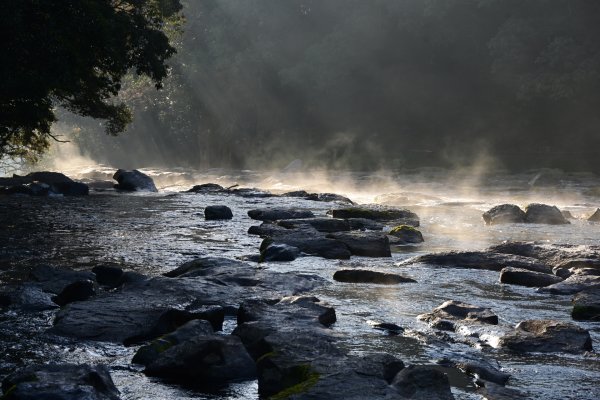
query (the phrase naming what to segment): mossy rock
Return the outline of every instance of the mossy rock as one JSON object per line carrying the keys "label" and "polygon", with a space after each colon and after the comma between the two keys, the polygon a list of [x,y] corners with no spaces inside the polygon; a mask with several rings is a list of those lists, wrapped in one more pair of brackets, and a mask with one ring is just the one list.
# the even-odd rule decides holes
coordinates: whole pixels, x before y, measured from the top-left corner
{"label": "mossy rock", "polygon": [[300,382],[290,386],[269,398],[271,400],[284,400],[294,395],[303,393],[307,391],[319,381],[320,375],[318,372],[314,371],[310,365],[298,365],[291,369],[287,379]]}
{"label": "mossy rock", "polygon": [[600,320],[600,307],[596,306],[584,305],[574,305],[571,315],[574,320]]}
{"label": "mossy rock", "polygon": [[391,243],[391,244],[414,243],[420,243],[424,242],[423,236],[421,232],[413,227],[408,225],[400,225],[392,228],[389,234],[394,237],[400,239],[400,243]]}

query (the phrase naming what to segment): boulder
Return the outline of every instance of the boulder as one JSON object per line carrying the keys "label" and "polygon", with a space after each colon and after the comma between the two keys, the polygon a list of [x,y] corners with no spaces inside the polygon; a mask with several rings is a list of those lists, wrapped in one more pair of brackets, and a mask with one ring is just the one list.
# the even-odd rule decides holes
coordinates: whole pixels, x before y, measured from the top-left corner
{"label": "boulder", "polygon": [[378,233],[372,232],[352,231],[354,232],[340,233],[332,233],[325,236],[330,239],[334,239],[339,242],[343,243],[349,250],[352,255],[370,257],[391,257],[391,252],[388,236]]}
{"label": "boulder", "polygon": [[366,270],[353,269],[349,270],[341,270],[334,272],[333,279],[339,282],[352,283],[368,283],[390,285],[408,282],[417,282],[411,278],[407,278],[400,275]]}
{"label": "boulder", "polygon": [[76,271],[68,269],[57,268],[46,265],[40,265],[33,268],[28,276],[33,282],[38,282],[40,287],[45,291],[54,294],[58,294],[64,290],[69,285],[79,281],[95,281],[95,274],[89,271]]}
{"label": "boulder", "polygon": [[410,366],[403,369],[396,375],[391,384],[399,393],[403,399],[434,400],[454,400],[447,375],[435,368],[424,366]]}
{"label": "boulder", "polygon": [[205,183],[207,184],[196,185],[191,188],[192,189],[187,190],[187,192],[196,193],[217,193],[224,192],[228,191],[223,186],[213,183]]}
{"label": "boulder", "polygon": [[68,285],[57,295],[52,298],[53,301],[61,307],[72,302],[77,301],[83,301],[88,299],[96,294],[96,290],[94,281],[88,280],[79,280]]}
{"label": "boulder", "polygon": [[506,267],[501,270],[500,275],[500,282],[502,283],[518,285],[530,287],[545,287],[562,281],[564,279],[552,274],[530,271],[525,269]]}
{"label": "boulder", "polygon": [[295,260],[300,254],[300,250],[296,247],[283,244],[272,244],[262,251],[260,257],[260,262],[275,262],[279,261],[283,262],[287,262]]}
{"label": "boulder", "polygon": [[289,219],[296,219],[313,218],[314,214],[309,210],[287,209],[268,208],[264,209],[256,209],[248,211],[248,216],[253,219],[257,220],[266,221],[273,221]]}
{"label": "boulder", "polygon": [[[498,317],[488,308],[480,307],[456,301],[452,301],[447,301],[433,310],[432,312],[418,315],[418,319],[429,323],[434,327],[440,324],[440,321],[450,321],[453,326],[455,321],[459,321],[464,324],[485,324],[498,325]],[[443,329],[446,330],[454,330],[452,329]]]}
{"label": "boulder", "polygon": [[595,212],[589,217],[588,217],[587,221],[594,222],[600,222],[600,208],[597,208]]}
{"label": "boulder", "polygon": [[106,367],[101,365],[92,366],[85,364],[81,365],[69,364],[48,364],[46,365],[31,365],[13,372],[2,381],[3,399],[18,400],[48,399],[57,400],[120,400],[119,392],[115,386]]}
{"label": "boulder", "polygon": [[600,276],[590,275],[582,275],[574,274],[562,281],[536,290],[541,293],[559,294],[563,295],[574,294],[586,290],[600,288]]}
{"label": "boulder", "polygon": [[264,222],[260,225],[256,226],[251,226],[248,230],[248,234],[258,235],[264,238],[265,237],[280,235],[286,235],[290,233],[289,230],[281,226],[271,222]]}
{"label": "boulder", "polygon": [[575,295],[572,302],[573,306],[571,315],[574,320],[581,320],[600,321],[600,288],[593,289],[582,291]]}
{"label": "boulder", "polygon": [[565,224],[571,224],[562,214],[559,209],[555,206],[551,206],[543,204],[533,203],[526,206],[525,211],[525,222],[529,223],[558,225]]}
{"label": "boulder", "polygon": [[550,273],[552,268],[548,265],[535,258],[518,255],[506,254],[490,251],[452,251],[428,254],[413,257],[397,264],[400,265],[410,265],[419,263],[437,266],[442,266],[456,268],[483,269],[486,270],[500,271],[506,267],[511,267],[524,269],[539,272]]}
{"label": "boulder", "polygon": [[491,225],[511,223],[521,223],[525,222],[525,212],[515,205],[511,204],[503,204],[494,207],[484,213],[482,216],[484,220],[487,225]]}
{"label": "boulder", "polygon": [[147,175],[137,170],[128,170],[118,169],[113,176],[113,179],[119,183],[115,185],[115,189],[126,191],[145,191],[156,192],[158,191],[152,179]]}
{"label": "boulder", "polygon": [[352,207],[336,209],[331,210],[331,214],[333,218],[340,218],[344,219],[355,218],[363,218],[378,221],[396,221],[402,224],[414,226],[419,226],[419,217],[414,213],[408,210],[404,209],[379,206],[362,206],[358,207]]}
{"label": "boulder", "polygon": [[205,219],[208,220],[220,220],[231,219],[233,218],[233,214],[230,208],[226,206],[222,205],[215,205],[211,206],[207,206],[204,211]]}
{"label": "boulder", "polygon": [[92,272],[94,273],[96,281],[101,285],[111,287],[115,287],[119,286],[122,282],[124,274],[124,271],[119,267],[107,265],[93,267]]}
{"label": "boulder", "polygon": [[347,220],[332,218],[305,218],[301,219],[288,219],[279,221],[277,224],[287,229],[295,229],[304,225],[308,225],[320,232],[324,232],[328,233],[348,231],[352,229],[350,224]]}
{"label": "boulder", "polygon": [[50,185],[64,183],[70,183],[74,181],[62,173],[46,171],[39,171],[37,172],[32,172],[26,175],[24,178],[28,179],[28,182],[41,182]]}
{"label": "boulder", "polygon": [[58,308],[58,305],[52,301],[52,296],[48,293],[43,291],[41,287],[35,284],[30,283],[26,283],[9,290],[4,291],[1,295],[3,299],[2,304],[3,307],[9,307],[13,309],[17,309],[22,312],[36,312],[50,310]]}
{"label": "boulder", "polygon": [[390,243],[396,245],[411,244],[420,243],[424,242],[423,236],[421,232],[415,228],[411,226],[407,225],[401,225],[395,227],[391,229],[389,233],[390,239]]}
{"label": "boulder", "polygon": [[310,255],[318,256],[329,259],[349,259],[352,254],[345,244],[338,240],[326,237],[314,229],[307,230],[290,230],[274,232],[272,236],[268,236],[262,242],[260,246],[260,252],[274,244],[284,244],[298,248],[303,253]]}
{"label": "boulder", "polygon": [[498,347],[522,353],[525,352],[552,352],[581,353],[592,350],[592,342],[588,331],[574,324],[552,320],[529,320],[518,323],[513,331],[501,337],[498,343]]}
{"label": "boulder", "polygon": [[345,220],[350,224],[351,230],[369,230],[380,231],[384,229],[384,224],[369,219],[363,218],[349,218]]}

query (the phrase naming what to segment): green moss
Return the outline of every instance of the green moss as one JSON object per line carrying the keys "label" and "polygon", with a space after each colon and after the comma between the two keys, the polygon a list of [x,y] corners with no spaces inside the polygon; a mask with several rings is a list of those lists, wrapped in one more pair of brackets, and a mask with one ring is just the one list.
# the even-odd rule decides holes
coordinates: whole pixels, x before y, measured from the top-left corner
{"label": "green moss", "polygon": [[18,385],[12,385],[3,395],[0,399],[1,400],[10,399],[10,397],[15,390],[16,390],[17,386]]}
{"label": "green moss", "polygon": [[295,379],[296,377],[300,382],[283,390],[276,394],[270,397],[270,400],[283,400],[287,399],[293,395],[303,393],[305,392],[315,385],[319,380],[320,374],[313,370],[310,365],[300,365],[293,368],[293,370],[290,375]]}
{"label": "green moss", "polygon": [[268,358],[272,357],[276,355],[276,353],[275,351],[271,351],[271,352],[266,353],[259,357],[256,361],[256,363],[261,363],[259,362],[263,361]]}
{"label": "green moss", "polygon": [[401,226],[397,226],[391,229],[390,234],[393,235],[401,234],[407,232],[419,232],[417,229],[411,226],[407,225],[399,225]]}
{"label": "green moss", "polygon": [[600,307],[593,306],[579,305],[574,305],[572,312],[572,318],[576,320],[600,320]]}

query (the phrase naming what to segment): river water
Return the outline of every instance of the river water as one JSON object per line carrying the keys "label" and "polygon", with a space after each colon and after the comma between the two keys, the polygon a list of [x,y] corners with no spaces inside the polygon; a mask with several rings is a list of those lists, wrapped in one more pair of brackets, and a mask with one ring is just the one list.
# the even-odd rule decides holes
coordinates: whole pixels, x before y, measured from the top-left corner
{"label": "river water", "polygon": [[[450,299],[492,308],[503,324],[514,324],[525,319],[553,319],[570,321],[570,296],[539,294],[533,289],[499,284],[498,272],[434,267],[426,265],[396,266],[398,262],[413,256],[436,251],[482,249],[505,240],[521,240],[584,245],[599,244],[600,226],[584,220],[600,205],[600,179],[590,174],[564,174],[553,171],[535,171],[518,175],[471,176],[435,170],[412,171],[403,175],[344,173],[258,173],[250,171],[169,171],[149,170],[162,190],[158,193],[121,194],[110,190],[92,192],[90,196],[77,198],[0,197],[0,279],[4,283],[22,279],[33,265],[46,264],[82,269],[109,263],[150,275],[159,275],[197,257],[210,255],[234,258],[257,253],[261,238],[247,234],[248,227],[258,224],[246,215],[249,209],[272,206],[306,208],[323,217],[334,204],[291,198],[245,198],[229,195],[180,193],[194,184],[213,182],[227,186],[235,183],[281,192],[300,188],[341,193],[360,203],[376,202],[407,207],[419,215],[425,244],[393,248],[392,260],[356,257],[344,262],[304,256],[290,263],[267,263],[262,266],[273,271],[298,271],[320,275],[331,282],[314,294],[335,307],[338,321],[331,327],[344,346],[356,354],[382,350],[393,354],[410,364],[435,364],[436,360],[461,354],[498,362],[512,376],[508,386],[524,391],[531,399],[600,399],[600,360],[593,355],[539,354],[519,355],[488,348],[474,348],[464,344],[424,343],[411,334],[391,336],[371,328],[369,320],[391,322],[417,332],[428,332],[429,327],[415,318]],[[107,364],[123,399],[258,399],[256,381],[232,385],[216,393],[204,393],[164,383],[146,376],[129,364],[135,349],[109,343],[83,342],[49,336],[43,332],[52,325],[53,311],[21,315],[8,311],[0,314],[0,379],[18,366],[47,361]],[[506,202],[524,206],[532,201],[553,204],[577,217],[568,226],[514,224],[485,227],[480,215],[491,206]],[[349,263],[380,271],[398,273],[414,278],[419,283],[390,286],[336,283],[332,278],[334,272]],[[456,399],[479,399],[473,383],[456,371],[448,370]],[[231,207],[235,218],[226,222],[204,221],[203,208],[220,203]],[[84,178],[104,179],[110,176],[107,169],[92,168],[67,171],[68,175]],[[577,322],[590,331],[596,350],[600,345],[600,323]],[[225,323],[226,333],[235,327],[234,319]]]}

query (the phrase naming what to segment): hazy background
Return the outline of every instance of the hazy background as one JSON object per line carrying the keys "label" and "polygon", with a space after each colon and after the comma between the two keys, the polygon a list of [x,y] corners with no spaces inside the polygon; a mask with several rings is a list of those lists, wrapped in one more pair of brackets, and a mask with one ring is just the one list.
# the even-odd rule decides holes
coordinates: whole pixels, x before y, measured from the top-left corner
{"label": "hazy background", "polygon": [[296,159],[295,166],[335,169],[369,170],[415,168],[425,166],[452,167],[476,164],[512,170],[546,167],[594,171],[600,167],[598,154],[600,136],[600,0],[190,0],[185,2],[186,30],[177,40],[178,54],[170,62],[172,73],[161,92],[139,80],[129,80],[122,95],[134,108],[135,120],[126,133],[117,138],[104,136],[99,122],[63,115],[56,129],[69,134],[85,155],[99,162],[126,168],[149,166],[214,167],[264,169],[283,168]]}

